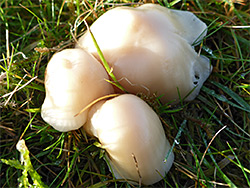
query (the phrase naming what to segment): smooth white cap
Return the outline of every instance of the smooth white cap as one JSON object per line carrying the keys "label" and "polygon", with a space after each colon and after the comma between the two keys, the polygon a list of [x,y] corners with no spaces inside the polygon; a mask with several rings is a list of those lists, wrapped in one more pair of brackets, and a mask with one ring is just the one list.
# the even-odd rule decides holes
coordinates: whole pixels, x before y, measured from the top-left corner
{"label": "smooth white cap", "polygon": [[67,49],[53,55],[47,66],[45,76],[45,82],[46,96],[41,109],[41,115],[43,119],[57,130],[63,132],[78,129],[86,122],[88,109],[77,116],[74,116],[78,113],[91,102],[98,98],[113,92],[113,87],[104,79],[108,79],[108,76],[105,70],[102,66],[92,55],[81,49]]}
{"label": "smooth white cap", "polygon": [[[141,92],[152,95],[154,92],[159,96],[163,96],[160,100],[164,103],[171,101],[179,102],[179,93],[182,100],[185,96],[186,100],[192,100],[197,96],[203,84],[210,74],[212,69],[209,59],[196,53],[192,45],[198,37],[199,42],[206,34],[207,26],[191,12],[168,9],[159,5],[151,4],[146,4],[137,8],[125,7],[119,7],[108,11],[97,19],[90,28],[107,61],[112,68],[114,74],[124,88],[128,91],[135,94]],[[77,47],[82,47],[91,53],[98,59],[97,52],[89,32],[86,32],[79,40]],[[187,98],[186,96],[192,89],[193,91]]]}
{"label": "smooth white cap", "polygon": [[132,180],[147,185],[153,184],[161,180],[170,169],[174,159],[174,154],[171,152],[166,162],[164,162],[165,158],[170,150],[171,146],[166,138],[164,129],[159,118],[149,105],[137,96],[130,94],[124,94],[109,100],[100,102],[94,105],[90,111],[88,120],[84,127],[88,133],[98,138],[102,146],[107,152],[107,158],[116,178],[121,179]]}

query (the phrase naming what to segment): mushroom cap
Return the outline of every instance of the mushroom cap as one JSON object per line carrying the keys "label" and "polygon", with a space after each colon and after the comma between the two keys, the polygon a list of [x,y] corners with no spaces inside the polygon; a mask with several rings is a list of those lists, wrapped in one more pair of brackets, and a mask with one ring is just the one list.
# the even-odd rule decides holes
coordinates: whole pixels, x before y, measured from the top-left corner
{"label": "mushroom cap", "polygon": [[[116,54],[121,54],[113,61],[108,61],[112,64],[113,72],[120,83],[127,91],[134,94],[143,93],[147,95],[152,95],[154,92],[157,96],[161,96],[160,100],[164,103],[171,101],[175,103],[180,101],[179,96],[182,100],[186,96],[186,101],[193,100],[198,94],[200,89],[210,73],[210,69],[209,60],[204,56],[198,56],[191,47],[183,40],[176,44],[174,48],[170,48],[165,52],[172,55],[177,49],[179,54],[185,54],[185,56],[179,55],[174,56],[162,57],[146,48],[133,47],[119,50],[115,50]],[[188,96],[187,96],[192,89],[195,90]]]}
{"label": "mushroom cap", "polygon": [[[153,17],[157,15],[157,19],[160,18],[163,20],[159,21],[165,24],[163,25],[167,25],[168,29],[171,29],[171,31],[179,35],[186,40],[191,45],[195,43],[197,44],[206,36],[207,32],[207,27],[205,23],[203,22],[192,13],[188,11],[169,9],[165,7],[149,3],[143,5],[139,7],[137,7],[137,9],[141,9],[147,12],[150,16],[151,17]],[[158,11],[152,11],[153,9]],[[159,15],[162,14],[162,16]]]}
{"label": "mushroom cap", "polygon": [[91,102],[98,98],[113,92],[112,86],[106,80],[108,76],[101,64],[90,54],[81,49],[66,49],[53,55],[47,66],[45,76],[45,82],[46,96],[41,109],[41,115],[43,119],[57,130],[63,132],[78,129],[86,122],[87,116],[87,110],[77,116],[74,116],[78,113]]}
{"label": "mushroom cap", "polygon": [[[191,91],[194,90],[185,100],[193,100],[198,94],[200,89],[204,82],[210,74],[212,68],[207,58],[197,54],[191,44],[195,42],[197,38],[202,39],[206,33],[206,25],[201,21],[191,12],[174,10],[168,9],[159,5],[151,4],[146,4],[137,8],[125,7],[115,8],[107,12],[97,19],[90,28],[107,61],[112,68],[114,74],[124,88],[128,91],[135,94],[141,92],[148,94],[156,93],[158,96],[162,96],[161,101],[165,103],[171,101],[179,102],[179,92],[182,99]],[[98,55],[89,32],[86,32],[79,40],[77,47],[81,47],[92,53],[98,60]]]}
{"label": "mushroom cap", "polygon": [[94,105],[89,112],[89,117],[87,122],[84,126],[85,130],[90,134],[96,136],[99,140],[102,146],[107,152],[107,159],[116,178],[137,181],[135,182],[140,182],[140,175],[141,177],[141,183],[147,185],[155,183],[161,180],[170,169],[174,159],[174,155],[171,151],[166,163],[164,160],[171,147],[165,135],[165,133],[160,120],[156,113],[150,108],[148,104],[138,97],[131,94],[124,94],[109,100],[100,102]]}

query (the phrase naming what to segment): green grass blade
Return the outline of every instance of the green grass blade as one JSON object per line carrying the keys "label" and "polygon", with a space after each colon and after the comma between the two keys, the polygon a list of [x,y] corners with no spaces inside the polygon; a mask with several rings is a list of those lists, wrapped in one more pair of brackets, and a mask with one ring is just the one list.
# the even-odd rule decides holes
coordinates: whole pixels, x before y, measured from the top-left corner
{"label": "green grass blade", "polygon": [[86,25],[89,32],[91,36],[95,46],[97,50],[99,56],[104,66],[104,67],[109,75],[115,83],[117,87],[123,91],[125,91],[125,90],[120,84],[113,73],[112,74],[112,70],[109,66],[106,60],[105,59],[103,54],[93,34],[88,26],[88,25],[85,20],[85,25]]}
{"label": "green grass blade", "polygon": [[231,28],[231,32],[234,39],[237,50],[239,54],[239,58],[240,57],[243,69],[244,70],[245,70],[244,63],[243,59],[242,61],[243,58],[242,51],[237,37],[234,30],[232,29]]}
{"label": "green grass blade", "polygon": [[[207,150],[207,151],[210,157],[215,165],[215,166],[218,171],[217,171],[219,176],[227,183],[229,187],[233,188],[237,188],[237,186],[229,179],[225,173],[224,174],[220,167],[217,163],[209,147]],[[203,139],[203,140],[206,145],[206,147],[209,145],[207,144],[205,139]]]}
{"label": "green grass blade", "polygon": [[167,154],[165,158],[164,162],[166,162],[170,154],[173,150],[173,148],[174,148],[176,143],[178,143],[178,141],[183,131],[185,126],[186,126],[187,121],[185,120],[184,120],[181,125],[176,136],[174,140],[175,140],[173,143],[173,144]]}
{"label": "green grass blade", "polygon": [[236,159],[238,163],[238,165],[241,169],[243,173],[249,187],[250,187],[250,182],[246,173],[245,174],[245,170],[240,161],[238,157],[237,156],[229,143],[228,141],[227,144],[233,154]]}
{"label": "green grass blade", "polygon": [[201,90],[214,97],[223,102],[227,103],[232,106],[245,111],[250,113],[250,109],[244,108],[246,106],[243,106],[243,107],[233,103],[233,102],[230,101],[224,96],[216,94],[216,92],[215,91],[208,88],[204,86],[201,88]]}
{"label": "green grass blade", "polygon": [[61,185],[63,185],[66,180],[69,176],[72,169],[73,169],[73,165],[75,165],[75,162],[78,156],[79,156],[79,152],[77,150],[74,152],[73,159],[71,161],[69,168],[68,168],[65,176],[63,180]]}
{"label": "green grass blade", "polygon": [[231,97],[240,105],[245,109],[248,111],[250,110],[250,105],[243,99],[237,94],[227,87],[223,85],[220,83],[213,81],[209,81],[219,88],[229,95]]}

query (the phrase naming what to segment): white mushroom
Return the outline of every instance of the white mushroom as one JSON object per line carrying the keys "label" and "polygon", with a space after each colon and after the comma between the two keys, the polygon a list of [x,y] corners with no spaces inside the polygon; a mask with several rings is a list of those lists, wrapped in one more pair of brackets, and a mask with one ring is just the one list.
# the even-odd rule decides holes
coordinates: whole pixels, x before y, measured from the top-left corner
{"label": "white mushroom", "polygon": [[84,126],[85,130],[90,134],[98,138],[102,146],[107,152],[107,160],[116,178],[121,179],[132,180],[147,185],[155,183],[161,180],[170,169],[174,159],[174,154],[171,152],[165,163],[164,160],[170,150],[171,146],[166,138],[165,133],[160,120],[156,113],[150,108],[148,104],[138,97],[131,94],[124,94],[109,100],[100,102],[94,105],[89,112],[89,117],[87,122]]}
{"label": "white mushroom", "polygon": [[45,77],[45,82],[46,96],[41,109],[41,115],[43,119],[57,130],[63,132],[78,129],[86,122],[87,116],[87,110],[77,116],[74,116],[78,113],[91,102],[98,98],[113,92],[111,85],[104,79],[108,79],[108,76],[101,64],[90,54],[80,49],[67,49],[53,55],[47,66]]}
{"label": "white mushroom", "polygon": [[[134,94],[140,92],[147,94],[155,93],[159,96],[164,96],[160,99],[165,103],[173,100],[179,102],[179,97],[183,98],[193,90],[193,92],[185,100],[193,100],[198,94],[200,89],[204,82],[210,74],[212,68],[207,58],[197,54],[191,44],[197,42],[196,39],[200,40],[205,36],[207,26],[192,13],[185,11],[173,10],[153,4],[146,4],[137,8],[125,7],[114,8],[108,11],[95,21],[90,28],[107,61],[112,68],[114,74],[124,88],[128,91]],[[81,47],[92,53],[98,60],[98,54],[91,37],[90,33],[86,32],[79,40],[77,47]]]}

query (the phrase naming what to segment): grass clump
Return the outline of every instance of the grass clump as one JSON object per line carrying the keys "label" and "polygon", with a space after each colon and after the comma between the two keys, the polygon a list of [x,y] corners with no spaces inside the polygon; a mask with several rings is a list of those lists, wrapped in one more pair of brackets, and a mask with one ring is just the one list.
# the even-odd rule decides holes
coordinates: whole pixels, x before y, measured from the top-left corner
{"label": "grass clump", "polygon": [[[0,158],[10,160],[19,159],[20,155],[16,148],[19,139],[24,139],[30,152],[30,159],[35,171],[42,177],[41,181],[49,187],[133,187],[129,183],[114,180],[104,160],[104,151],[96,146],[96,140],[88,137],[82,129],[66,133],[59,133],[44,122],[40,116],[40,109],[45,94],[43,82],[45,69],[48,61],[54,53],[62,49],[74,46],[74,41],[82,31],[86,29],[85,25],[75,21],[85,17],[89,25],[107,10],[116,6],[136,6],[146,1],[74,1],[33,1],[9,0],[0,2],[0,144]],[[201,53],[209,57],[214,68],[210,77],[202,88],[200,94],[195,100],[177,107],[169,105],[162,106],[151,99],[147,100],[161,116],[169,140],[174,143],[175,163],[171,170],[164,179],[151,187],[182,187],[186,186],[205,187],[217,186],[230,187],[250,187],[250,69],[250,2],[242,0],[232,1],[221,0],[203,1],[167,1],[154,1],[170,8],[192,11],[208,25],[208,34],[199,49]],[[2,162],[0,166],[0,187],[18,187],[18,178],[22,177],[23,168],[14,168]]]}

